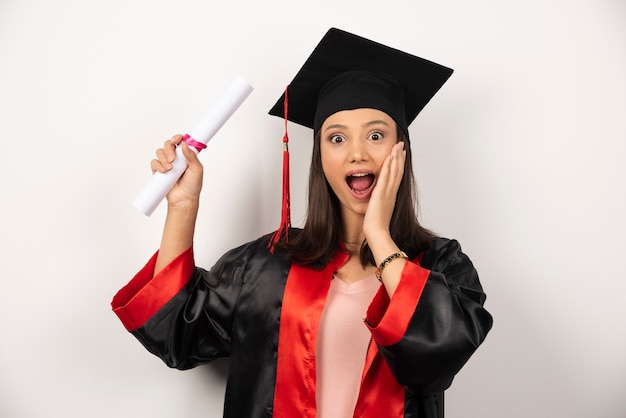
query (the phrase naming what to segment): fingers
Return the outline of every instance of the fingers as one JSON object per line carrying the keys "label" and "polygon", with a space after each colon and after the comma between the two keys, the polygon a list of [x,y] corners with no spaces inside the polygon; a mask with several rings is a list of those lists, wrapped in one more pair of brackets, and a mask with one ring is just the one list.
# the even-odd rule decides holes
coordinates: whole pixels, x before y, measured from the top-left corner
{"label": "fingers", "polygon": [[406,152],[404,149],[404,142],[400,141],[392,147],[391,151],[385,160],[381,169],[379,182],[382,186],[387,187],[391,190],[395,191],[398,188],[403,176],[404,170],[404,166],[406,159]]}
{"label": "fingers", "polygon": [[182,142],[183,138],[183,135],[181,134],[176,134],[168,141],[165,142],[169,142],[174,145],[177,145]]}
{"label": "fingers", "polygon": [[197,154],[193,151],[191,149],[184,141],[180,146],[181,146],[182,153],[186,160],[190,170],[197,171],[202,170],[202,166],[198,158]]}
{"label": "fingers", "polygon": [[406,151],[404,148],[405,143],[401,141],[394,145],[392,152],[392,158],[393,156],[392,164],[391,173],[398,186],[403,177],[405,161],[406,161]]}
{"label": "fingers", "polygon": [[367,208],[363,226],[366,237],[371,234],[377,234],[383,231],[389,231],[389,227],[396,201],[397,193],[404,174],[404,166],[406,159],[406,155],[403,142],[399,142],[393,146],[389,154],[383,163],[375,186]]}
{"label": "fingers", "polygon": [[165,161],[170,164],[171,169],[171,163],[175,160],[176,156],[175,152],[176,146],[182,142],[183,136],[179,134],[173,136],[170,140],[165,141],[163,149],[164,154],[162,155],[165,157]]}
{"label": "fingers", "polygon": [[159,172],[164,173],[172,168],[172,164],[176,157],[175,150],[177,145],[181,143],[183,136],[179,134],[177,134],[170,139],[165,141],[162,148],[157,149],[156,154],[156,159],[152,160],[150,164],[152,172]]}

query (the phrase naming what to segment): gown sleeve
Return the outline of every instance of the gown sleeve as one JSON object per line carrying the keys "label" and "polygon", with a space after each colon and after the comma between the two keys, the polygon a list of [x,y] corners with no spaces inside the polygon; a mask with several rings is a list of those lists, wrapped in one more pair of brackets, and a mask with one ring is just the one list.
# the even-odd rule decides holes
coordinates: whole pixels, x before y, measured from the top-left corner
{"label": "gown sleeve", "polygon": [[486,337],[492,325],[492,317],[483,307],[486,297],[470,259],[462,252],[458,241],[439,238],[433,241],[418,264],[414,261],[406,263],[398,286],[391,301],[382,287],[370,305],[365,321],[371,332],[379,350],[397,381],[419,395],[429,395],[443,391],[449,387],[454,377]]}
{"label": "gown sleeve", "polygon": [[153,278],[156,253],[142,270],[124,287],[116,294],[111,303],[113,310],[125,326],[141,343],[146,349],[160,358],[170,367],[180,369],[188,369],[221,357],[227,356],[230,349],[230,326],[242,282],[241,276],[244,246],[229,252],[220,259],[210,272],[194,266],[193,252],[191,248],[180,255]]}

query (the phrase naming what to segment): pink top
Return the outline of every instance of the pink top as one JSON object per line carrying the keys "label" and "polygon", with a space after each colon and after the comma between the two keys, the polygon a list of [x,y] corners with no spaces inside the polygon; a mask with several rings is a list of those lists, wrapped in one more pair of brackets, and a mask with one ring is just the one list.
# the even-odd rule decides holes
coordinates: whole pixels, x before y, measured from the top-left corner
{"label": "pink top", "polygon": [[316,390],[317,418],[339,418],[352,417],[357,400],[366,356],[371,339],[371,333],[364,323],[367,308],[381,285],[373,275],[359,281],[349,284],[336,277],[332,280],[325,306],[320,319],[316,351]]}

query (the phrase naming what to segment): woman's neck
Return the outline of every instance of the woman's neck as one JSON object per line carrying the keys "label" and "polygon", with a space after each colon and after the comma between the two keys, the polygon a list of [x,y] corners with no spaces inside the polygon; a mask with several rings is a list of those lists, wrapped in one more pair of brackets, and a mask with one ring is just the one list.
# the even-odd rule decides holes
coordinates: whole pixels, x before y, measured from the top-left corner
{"label": "woman's neck", "polygon": [[365,238],[363,231],[363,216],[352,213],[347,214],[343,213],[343,221],[342,240],[347,250],[352,254],[358,254],[360,251]]}

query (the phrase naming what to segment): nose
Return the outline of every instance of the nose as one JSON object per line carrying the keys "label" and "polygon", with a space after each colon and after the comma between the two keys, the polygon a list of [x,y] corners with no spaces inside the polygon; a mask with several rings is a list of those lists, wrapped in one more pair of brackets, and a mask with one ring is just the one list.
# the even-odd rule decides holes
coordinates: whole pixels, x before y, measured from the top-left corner
{"label": "nose", "polygon": [[349,156],[351,162],[360,162],[366,160],[367,156],[367,153],[364,146],[363,142],[360,140],[352,140],[350,146],[350,152]]}

